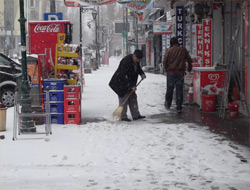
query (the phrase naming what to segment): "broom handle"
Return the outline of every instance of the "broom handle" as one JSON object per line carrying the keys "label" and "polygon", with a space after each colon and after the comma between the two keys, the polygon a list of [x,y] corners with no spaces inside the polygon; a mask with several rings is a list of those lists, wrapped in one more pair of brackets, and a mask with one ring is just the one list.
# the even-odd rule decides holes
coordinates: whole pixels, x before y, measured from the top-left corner
{"label": "broom handle", "polygon": [[[134,92],[133,89],[127,97],[122,104],[123,105],[127,102],[129,98],[132,94]],[[141,80],[137,83],[136,87],[140,84],[143,79],[141,77]]]}

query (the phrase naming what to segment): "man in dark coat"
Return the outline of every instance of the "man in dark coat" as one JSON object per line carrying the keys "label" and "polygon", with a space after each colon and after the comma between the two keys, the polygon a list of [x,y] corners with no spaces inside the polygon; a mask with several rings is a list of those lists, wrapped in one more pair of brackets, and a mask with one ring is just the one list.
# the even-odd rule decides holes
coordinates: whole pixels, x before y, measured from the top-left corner
{"label": "man in dark coat", "polygon": [[174,37],[170,39],[170,48],[166,49],[165,55],[164,57],[163,64],[167,73],[167,90],[165,98],[165,108],[170,109],[172,102],[174,87],[176,87],[176,98],[177,112],[180,113],[182,112],[183,94],[183,88],[184,78],[186,67],[186,62],[188,62],[188,69],[189,73],[192,69],[192,59],[189,54],[186,48],[182,47],[179,46],[178,39]]}
{"label": "man in dark coat", "polygon": [[130,54],[126,56],[121,60],[118,68],[112,77],[110,82],[109,85],[117,94],[119,99],[119,105],[121,105],[127,97],[131,91],[134,91],[125,104],[124,104],[122,113],[121,118],[124,121],[131,121],[127,116],[127,105],[129,105],[130,110],[133,120],[135,120],[145,118],[145,116],[141,116],[139,111],[136,92],[135,94],[138,75],[140,75],[142,79],[146,78],[145,74],[142,70],[139,63],[141,58],[143,57],[143,54],[141,50],[135,50],[133,54]]}

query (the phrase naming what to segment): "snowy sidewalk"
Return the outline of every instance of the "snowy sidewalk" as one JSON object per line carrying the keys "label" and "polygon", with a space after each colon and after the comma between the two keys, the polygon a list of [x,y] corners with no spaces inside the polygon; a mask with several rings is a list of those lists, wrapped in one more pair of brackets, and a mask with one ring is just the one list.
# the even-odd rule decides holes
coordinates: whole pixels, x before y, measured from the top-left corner
{"label": "snowy sidewalk", "polygon": [[118,105],[118,98],[108,86],[108,82],[119,64],[119,60],[115,58],[110,58],[110,66],[103,66],[98,70],[85,75],[86,83],[83,94],[82,107],[82,114],[83,124],[79,126],[75,125],[52,125],[53,134],[47,138],[32,140],[22,140],[12,141],[13,108],[8,109],[7,131],[0,134],[6,135],[6,139],[0,141],[1,145],[1,190],[99,190],[109,189],[114,190],[130,190],[177,189],[184,190],[199,189],[210,190],[219,189],[223,190],[230,189],[250,190],[249,181],[250,177],[249,170],[249,148],[233,143],[221,135],[211,133],[208,128],[191,123],[175,124],[163,124],[160,119],[150,117],[155,114],[168,113],[163,106],[166,84],[165,76],[146,73],[147,77],[140,85],[137,91],[140,111],[142,115],[147,115],[145,120],[129,122],[112,121],[111,115]]}

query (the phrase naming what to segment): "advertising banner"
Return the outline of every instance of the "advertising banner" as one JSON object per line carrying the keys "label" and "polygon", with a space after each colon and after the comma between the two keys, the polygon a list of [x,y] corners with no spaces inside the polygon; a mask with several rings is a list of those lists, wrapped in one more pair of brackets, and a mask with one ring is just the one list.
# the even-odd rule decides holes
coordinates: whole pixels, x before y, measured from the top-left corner
{"label": "advertising banner", "polygon": [[203,33],[202,26],[201,24],[197,24],[196,27],[196,55],[199,60],[200,60],[202,66],[203,64],[202,65],[203,50]]}
{"label": "advertising banner", "polygon": [[172,34],[171,27],[172,29],[172,27],[171,23],[167,22],[161,22],[157,23],[154,23],[153,26],[153,34]]}
{"label": "advertising banner", "polygon": [[212,65],[212,19],[204,19],[202,20],[203,34],[203,66],[206,67],[211,67]]}
{"label": "advertising banner", "polygon": [[204,68],[205,67],[201,67],[199,68],[195,68],[194,71],[193,89],[194,91],[193,96],[194,94],[194,101],[199,105],[201,105],[201,97],[204,92],[204,94],[213,95],[218,95],[222,94],[224,89],[223,90],[226,75],[226,71],[224,70],[216,71],[208,67]]}
{"label": "advertising banner", "polygon": [[64,0],[64,2],[66,6],[70,6],[73,7],[73,6],[77,7],[80,6],[78,7],[90,6],[94,6],[103,5],[115,2],[118,0]]}
{"label": "advertising banner", "polygon": [[[39,55],[42,54],[46,54],[46,63],[45,70],[48,72],[54,69],[55,55],[56,45],[58,42],[58,34],[60,33],[64,33],[65,35],[65,24],[70,24],[70,21],[40,21],[38,22],[29,22],[29,54],[35,54]],[[65,40],[65,37],[64,39],[61,40]]]}
{"label": "advertising banner", "polygon": [[184,8],[180,6],[179,6],[177,7],[176,8],[176,36],[178,39],[179,44],[182,48],[184,45]]}
{"label": "advertising banner", "polygon": [[79,3],[72,0],[64,0],[64,3],[66,7],[80,7],[80,4]]}
{"label": "advertising banner", "polygon": [[45,48],[50,48],[55,51],[55,49],[58,37],[58,33],[65,33],[65,26],[63,22],[58,22],[55,21],[51,22],[30,22],[29,25],[29,47],[30,54],[44,54]]}
{"label": "advertising banner", "polygon": [[38,66],[38,64],[32,64],[28,63],[27,66],[28,75],[31,77],[31,86],[35,88],[38,88],[39,86],[39,76],[38,69],[39,71]]}
{"label": "advertising banner", "polygon": [[151,0],[117,0],[117,4],[118,3],[125,7],[126,8],[128,8],[134,11],[141,11],[147,8],[150,3]]}

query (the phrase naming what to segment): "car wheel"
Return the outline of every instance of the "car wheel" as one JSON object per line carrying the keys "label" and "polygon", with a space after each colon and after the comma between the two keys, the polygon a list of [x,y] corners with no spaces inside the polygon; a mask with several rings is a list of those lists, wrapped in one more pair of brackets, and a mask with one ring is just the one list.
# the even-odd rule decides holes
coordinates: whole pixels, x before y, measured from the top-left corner
{"label": "car wheel", "polygon": [[13,88],[4,88],[6,89],[1,89],[2,93],[1,91],[1,100],[2,104],[8,107],[10,107],[14,105],[14,102],[15,92]]}

